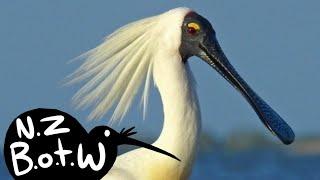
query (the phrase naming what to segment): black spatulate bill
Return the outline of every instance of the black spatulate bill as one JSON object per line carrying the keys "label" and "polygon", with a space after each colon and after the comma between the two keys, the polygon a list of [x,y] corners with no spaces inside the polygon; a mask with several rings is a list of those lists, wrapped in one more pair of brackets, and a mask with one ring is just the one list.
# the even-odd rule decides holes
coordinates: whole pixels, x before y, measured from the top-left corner
{"label": "black spatulate bill", "polygon": [[262,98],[258,96],[240,76],[230,63],[224,54],[215,38],[208,38],[200,44],[200,48],[205,52],[200,57],[205,60],[209,65],[215,69],[243,95],[253,108],[261,120],[268,129],[274,134],[285,144],[290,144],[294,141],[295,135],[291,128]]}

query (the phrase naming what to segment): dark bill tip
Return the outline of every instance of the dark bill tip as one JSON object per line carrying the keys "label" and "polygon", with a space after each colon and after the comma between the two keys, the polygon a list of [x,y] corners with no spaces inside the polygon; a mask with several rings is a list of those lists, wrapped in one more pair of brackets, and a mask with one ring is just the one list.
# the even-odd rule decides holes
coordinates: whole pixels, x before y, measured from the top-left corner
{"label": "dark bill tip", "polygon": [[295,135],[293,131],[287,123],[281,118],[279,114],[274,111],[270,106],[257,95],[256,94],[251,96],[251,100],[256,112],[266,127],[275,135],[285,144],[287,145],[291,144],[294,140],[295,139]]}

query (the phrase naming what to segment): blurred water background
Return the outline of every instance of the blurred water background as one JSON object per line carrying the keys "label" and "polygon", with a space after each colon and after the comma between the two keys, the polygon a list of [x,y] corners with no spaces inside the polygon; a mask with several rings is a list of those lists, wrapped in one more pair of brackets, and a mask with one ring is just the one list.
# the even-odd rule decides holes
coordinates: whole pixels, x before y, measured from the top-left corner
{"label": "blurred water background", "polygon": [[[201,140],[201,147],[193,171],[191,179],[266,179],[274,178],[287,180],[304,179],[320,179],[320,120],[319,104],[320,56],[319,46],[320,38],[320,2],[315,0],[302,1],[296,0],[274,0],[264,1],[246,0],[240,1],[222,0],[202,1],[196,0],[180,1],[152,1],[146,0],[126,1],[46,0],[20,1],[0,1],[0,93],[0,144],[3,144],[6,130],[14,117],[27,110],[40,107],[57,108],[72,114],[89,130],[98,125],[105,124],[110,116],[110,112],[102,121],[87,122],[86,117],[90,110],[76,110],[71,105],[70,98],[80,86],[62,87],[61,81],[79,65],[79,63],[67,64],[68,61],[100,43],[103,37],[121,26],[138,19],[160,13],[179,6],[186,6],[194,9],[212,22],[221,45],[229,59],[239,72],[264,99],[281,114],[284,119],[291,125],[296,133],[297,140],[292,146],[284,146],[268,132],[242,97],[204,63],[195,58],[190,59],[191,68],[197,81],[199,98],[202,114],[203,136]],[[136,126],[141,139],[151,142],[160,134],[163,119],[161,103],[157,92],[154,88],[151,93],[150,106],[146,121],[142,121],[141,111],[137,105],[133,107],[122,123],[114,126],[115,129]],[[9,179],[2,156],[0,156],[0,179]]]}

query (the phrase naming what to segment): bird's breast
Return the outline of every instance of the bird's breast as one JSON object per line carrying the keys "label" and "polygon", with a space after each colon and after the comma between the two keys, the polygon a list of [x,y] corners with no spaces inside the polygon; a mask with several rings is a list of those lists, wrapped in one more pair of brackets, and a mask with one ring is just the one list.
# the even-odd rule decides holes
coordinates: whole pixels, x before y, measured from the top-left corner
{"label": "bird's breast", "polygon": [[155,164],[149,167],[149,170],[145,171],[146,173],[146,178],[144,179],[153,180],[181,180],[186,179],[186,175],[185,175],[181,172],[179,167],[165,164],[157,163],[159,164]]}

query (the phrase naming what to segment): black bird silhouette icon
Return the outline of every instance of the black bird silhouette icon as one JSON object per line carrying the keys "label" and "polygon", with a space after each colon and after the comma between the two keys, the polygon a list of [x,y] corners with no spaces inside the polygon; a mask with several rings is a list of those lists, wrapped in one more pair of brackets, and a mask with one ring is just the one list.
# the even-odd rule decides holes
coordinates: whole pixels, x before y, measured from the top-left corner
{"label": "black bird silhouette icon", "polygon": [[137,133],[133,131],[134,127],[127,129],[122,129],[120,133],[107,126],[98,126],[94,128],[88,133],[76,119],[70,115],[60,110],[39,108],[25,112],[14,119],[9,128],[6,135],[4,147],[4,153],[6,164],[11,175],[16,179],[22,180],[37,179],[58,179],[60,180],[73,178],[77,178],[93,180],[101,179],[112,167],[118,154],[118,146],[127,144],[146,148],[170,157],[176,160],[180,161],[176,156],[156,147],[141,141],[129,137]]}

